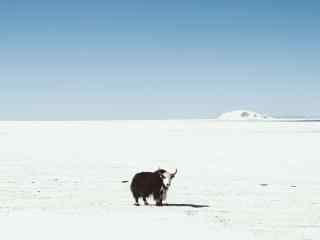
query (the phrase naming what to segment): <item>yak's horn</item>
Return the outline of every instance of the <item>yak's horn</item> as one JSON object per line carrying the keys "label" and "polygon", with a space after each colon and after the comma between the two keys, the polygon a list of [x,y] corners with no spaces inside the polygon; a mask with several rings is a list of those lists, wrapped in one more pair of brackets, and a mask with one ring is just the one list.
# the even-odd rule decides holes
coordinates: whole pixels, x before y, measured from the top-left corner
{"label": "yak's horn", "polygon": [[172,173],[173,176],[177,174],[177,168],[173,174]]}

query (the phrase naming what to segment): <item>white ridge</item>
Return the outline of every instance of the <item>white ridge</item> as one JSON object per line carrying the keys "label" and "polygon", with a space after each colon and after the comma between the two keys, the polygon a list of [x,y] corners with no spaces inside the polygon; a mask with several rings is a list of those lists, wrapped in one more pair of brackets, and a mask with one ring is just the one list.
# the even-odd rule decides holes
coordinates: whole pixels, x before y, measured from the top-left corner
{"label": "white ridge", "polygon": [[269,120],[273,119],[273,118],[267,115],[259,113],[253,111],[243,110],[236,110],[238,111],[227,112],[222,114],[217,118],[220,120],[245,120],[243,121],[250,120]]}

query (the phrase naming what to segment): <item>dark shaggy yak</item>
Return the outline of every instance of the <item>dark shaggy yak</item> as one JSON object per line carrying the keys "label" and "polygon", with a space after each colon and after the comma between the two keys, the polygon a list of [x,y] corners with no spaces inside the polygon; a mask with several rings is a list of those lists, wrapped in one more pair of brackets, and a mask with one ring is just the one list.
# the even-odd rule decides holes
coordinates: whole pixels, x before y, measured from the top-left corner
{"label": "dark shaggy yak", "polygon": [[147,198],[153,196],[157,206],[162,206],[162,201],[166,199],[166,194],[171,183],[171,180],[176,176],[177,170],[173,173],[168,172],[163,169],[159,169],[154,172],[141,172],[136,174],[133,178],[130,186],[133,196],[135,200],[135,205],[139,207],[139,198],[143,199],[145,205],[148,205]]}

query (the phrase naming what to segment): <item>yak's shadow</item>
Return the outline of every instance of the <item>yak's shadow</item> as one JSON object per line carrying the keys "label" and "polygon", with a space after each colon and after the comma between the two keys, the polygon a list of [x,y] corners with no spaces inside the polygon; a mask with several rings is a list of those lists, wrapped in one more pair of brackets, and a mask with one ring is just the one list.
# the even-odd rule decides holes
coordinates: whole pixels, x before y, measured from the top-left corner
{"label": "yak's shadow", "polygon": [[170,207],[185,207],[200,208],[207,208],[211,206],[207,205],[204,205],[194,204],[180,203],[182,204],[176,203],[165,203],[167,204],[163,204],[163,206]]}

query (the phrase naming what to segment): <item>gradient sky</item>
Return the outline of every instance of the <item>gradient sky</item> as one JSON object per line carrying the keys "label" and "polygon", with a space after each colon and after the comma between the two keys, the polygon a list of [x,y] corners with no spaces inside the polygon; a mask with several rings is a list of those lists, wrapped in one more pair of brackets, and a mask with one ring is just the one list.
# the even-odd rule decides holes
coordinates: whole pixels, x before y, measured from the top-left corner
{"label": "gradient sky", "polygon": [[177,0],[148,1],[136,0],[99,1],[65,0],[46,1],[40,0],[0,0],[0,120],[57,120],[201,118],[214,117],[225,111],[248,109],[276,116],[320,116],[320,1],[277,0],[273,1],[242,0],[237,1],[219,0]]}

